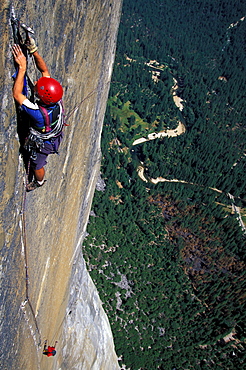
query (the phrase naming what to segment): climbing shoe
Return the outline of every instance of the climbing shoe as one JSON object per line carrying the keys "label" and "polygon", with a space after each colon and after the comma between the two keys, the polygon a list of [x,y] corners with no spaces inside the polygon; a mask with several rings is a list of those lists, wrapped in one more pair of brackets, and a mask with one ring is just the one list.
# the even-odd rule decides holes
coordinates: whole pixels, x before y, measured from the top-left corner
{"label": "climbing shoe", "polygon": [[41,185],[36,181],[38,180],[35,180],[31,182],[26,186],[26,191],[29,192],[35,190],[35,189],[40,187],[44,185],[46,181],[45,179],[44,181]]}

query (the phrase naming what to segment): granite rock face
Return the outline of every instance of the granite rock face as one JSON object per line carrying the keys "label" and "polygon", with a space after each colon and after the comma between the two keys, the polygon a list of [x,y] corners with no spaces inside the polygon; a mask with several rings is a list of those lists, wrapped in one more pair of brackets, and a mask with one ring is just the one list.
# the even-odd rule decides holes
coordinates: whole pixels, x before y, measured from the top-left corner
{"label": "granite rock face", "polygon": [[[52,0],[33,2],[28,0],[11,2],[3,0],[1,4],[0,43],[2,56],[0,64],[1,104],[0,120],[1,170],[0,184],[1,204],[1,216],[0,227],[1,253],[0,272],[1,280],[0,313],[1,369],[84,369],[119,369],[110,326],[96,289],[86,269],[81,252],[82,241],[85,235],[92,200],[100,168],[100,138],[113,65],[122,0],[70,0],[66,1]],[[15,13],[22,21],[34,29],[40,53],[44,58],[50,70],[51,76],[59,80],[65,89],[64,102],[69,124],[65,129],[59,155],[51,155],[46,166],[46,184],[33,192],[25,194],[24,187],[25,172],[22,159],[19,155],[19,143],[16,124],[16,112],[12,94],[12,75],[15,71],[11,54],[12,36],[9,19],[11,4],[15,5]],[[50,345],[57,341],[57,356],[50,358],[42,355],[43,342],[46,338]],[[31,79],[35,82],[40,76],[30,58],[28,72]],[[24,301],[28,295],[29,301]]]}

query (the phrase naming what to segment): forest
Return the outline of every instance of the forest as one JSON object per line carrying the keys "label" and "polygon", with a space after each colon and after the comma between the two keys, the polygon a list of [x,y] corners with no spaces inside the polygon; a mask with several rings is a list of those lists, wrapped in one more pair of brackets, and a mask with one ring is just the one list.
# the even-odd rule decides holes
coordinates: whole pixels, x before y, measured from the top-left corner
{"label": "forest", "polygon": [[[111,325],[117,355],[122,369],[142,370],[223,369],[242,369],[245,361],[245,238],[246,210],[245,95],[246,77],[245,64],[246,4],[240,0],[235,3],[230,0],[195,0],[191,3],[186,0],[158,0],[152,3],[145,0],[124,0],[118,38],[116,55],[101,143],[102,153],[101,176],[94,196],[91,215],[82,248],[89,272],[98,290]],[[182,99],[182,110],[174,103],[174,85],[176,95]],[[149,141],[149,134],[164,133],[162,137]],[[176,134],[179,123],[185,128],[180,134]],[[165,136],[167,132],[176,133],[171,136]],[[142,143],[134,144],[138,139],[143,139]],[[140,177],[140,167],[145,177]]]}

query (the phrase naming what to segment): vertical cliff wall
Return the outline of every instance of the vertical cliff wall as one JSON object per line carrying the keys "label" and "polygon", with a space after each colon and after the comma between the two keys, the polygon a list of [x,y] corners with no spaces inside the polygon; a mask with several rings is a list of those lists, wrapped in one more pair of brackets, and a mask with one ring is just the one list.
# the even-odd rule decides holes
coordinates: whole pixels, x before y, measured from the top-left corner
{"label": "vertical cliff wall", "polygon": [[[0,224],[1,246],[1,293],[0,297],[1,313],[0,339],[1,343],[1,369],[119,369],[115,352],[111,330],[96,290],[86,270],[81,251],[81,243],[84,238],[92,199],[99,172],[100,160],[100,137],[114,58],[116,40],[121,8],[121,0],[80,0],[12,1],[3,0],[1,4],[0,43],[2,56],[0,61],[1,81],[1,111],[0,115],[1,173],[0,181],[1,199],[1,219]],[[65,128],[65,136],[60,148],[60,155],[50,155],[46,171],[47,183],[41,188],[25,195],[23,180],[25,176],[22,159],[19,155],[19,144],[16,126],[16,114],[11,92],[14,69],[11,53],[12,36],[9,18],[11,4],[14,5],[16,13],[21,21],[33,27],[40,52],[46,61],[52,76],[61,82],[65,91],[64,101],[67,113],[78,107],[69,118],[69,126]],[[51,344],[58,339],[57,356],[50,358],[42,355],[42,344],[46,338]],[[29,75],[35,81],[40,76],[29,60]],[[28,270],[28,285],[25,279],[25,245]],[[25,304],[26,288],[32,306]]]}

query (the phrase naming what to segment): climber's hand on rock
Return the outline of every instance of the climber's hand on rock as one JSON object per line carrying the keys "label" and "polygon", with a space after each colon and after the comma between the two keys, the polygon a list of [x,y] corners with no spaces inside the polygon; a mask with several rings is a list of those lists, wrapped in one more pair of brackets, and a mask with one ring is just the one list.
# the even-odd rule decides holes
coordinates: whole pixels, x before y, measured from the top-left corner
{"label": "climber's hand on rock", "polygon": [[14,57],[15,62],[19,65],[19,68],[25,71],[26,71],[26,69],[27,63],[26,58],[21,49],[20,46],[15,44],[12,48],[12,52]]}
{"label": "climber's hand on rock", "polygon": [[28,48],[30,54],[32,54],[37,51],[38,48],[37,48],[35,40],[33,38],[29,37],[26,43],[26,47]]}

